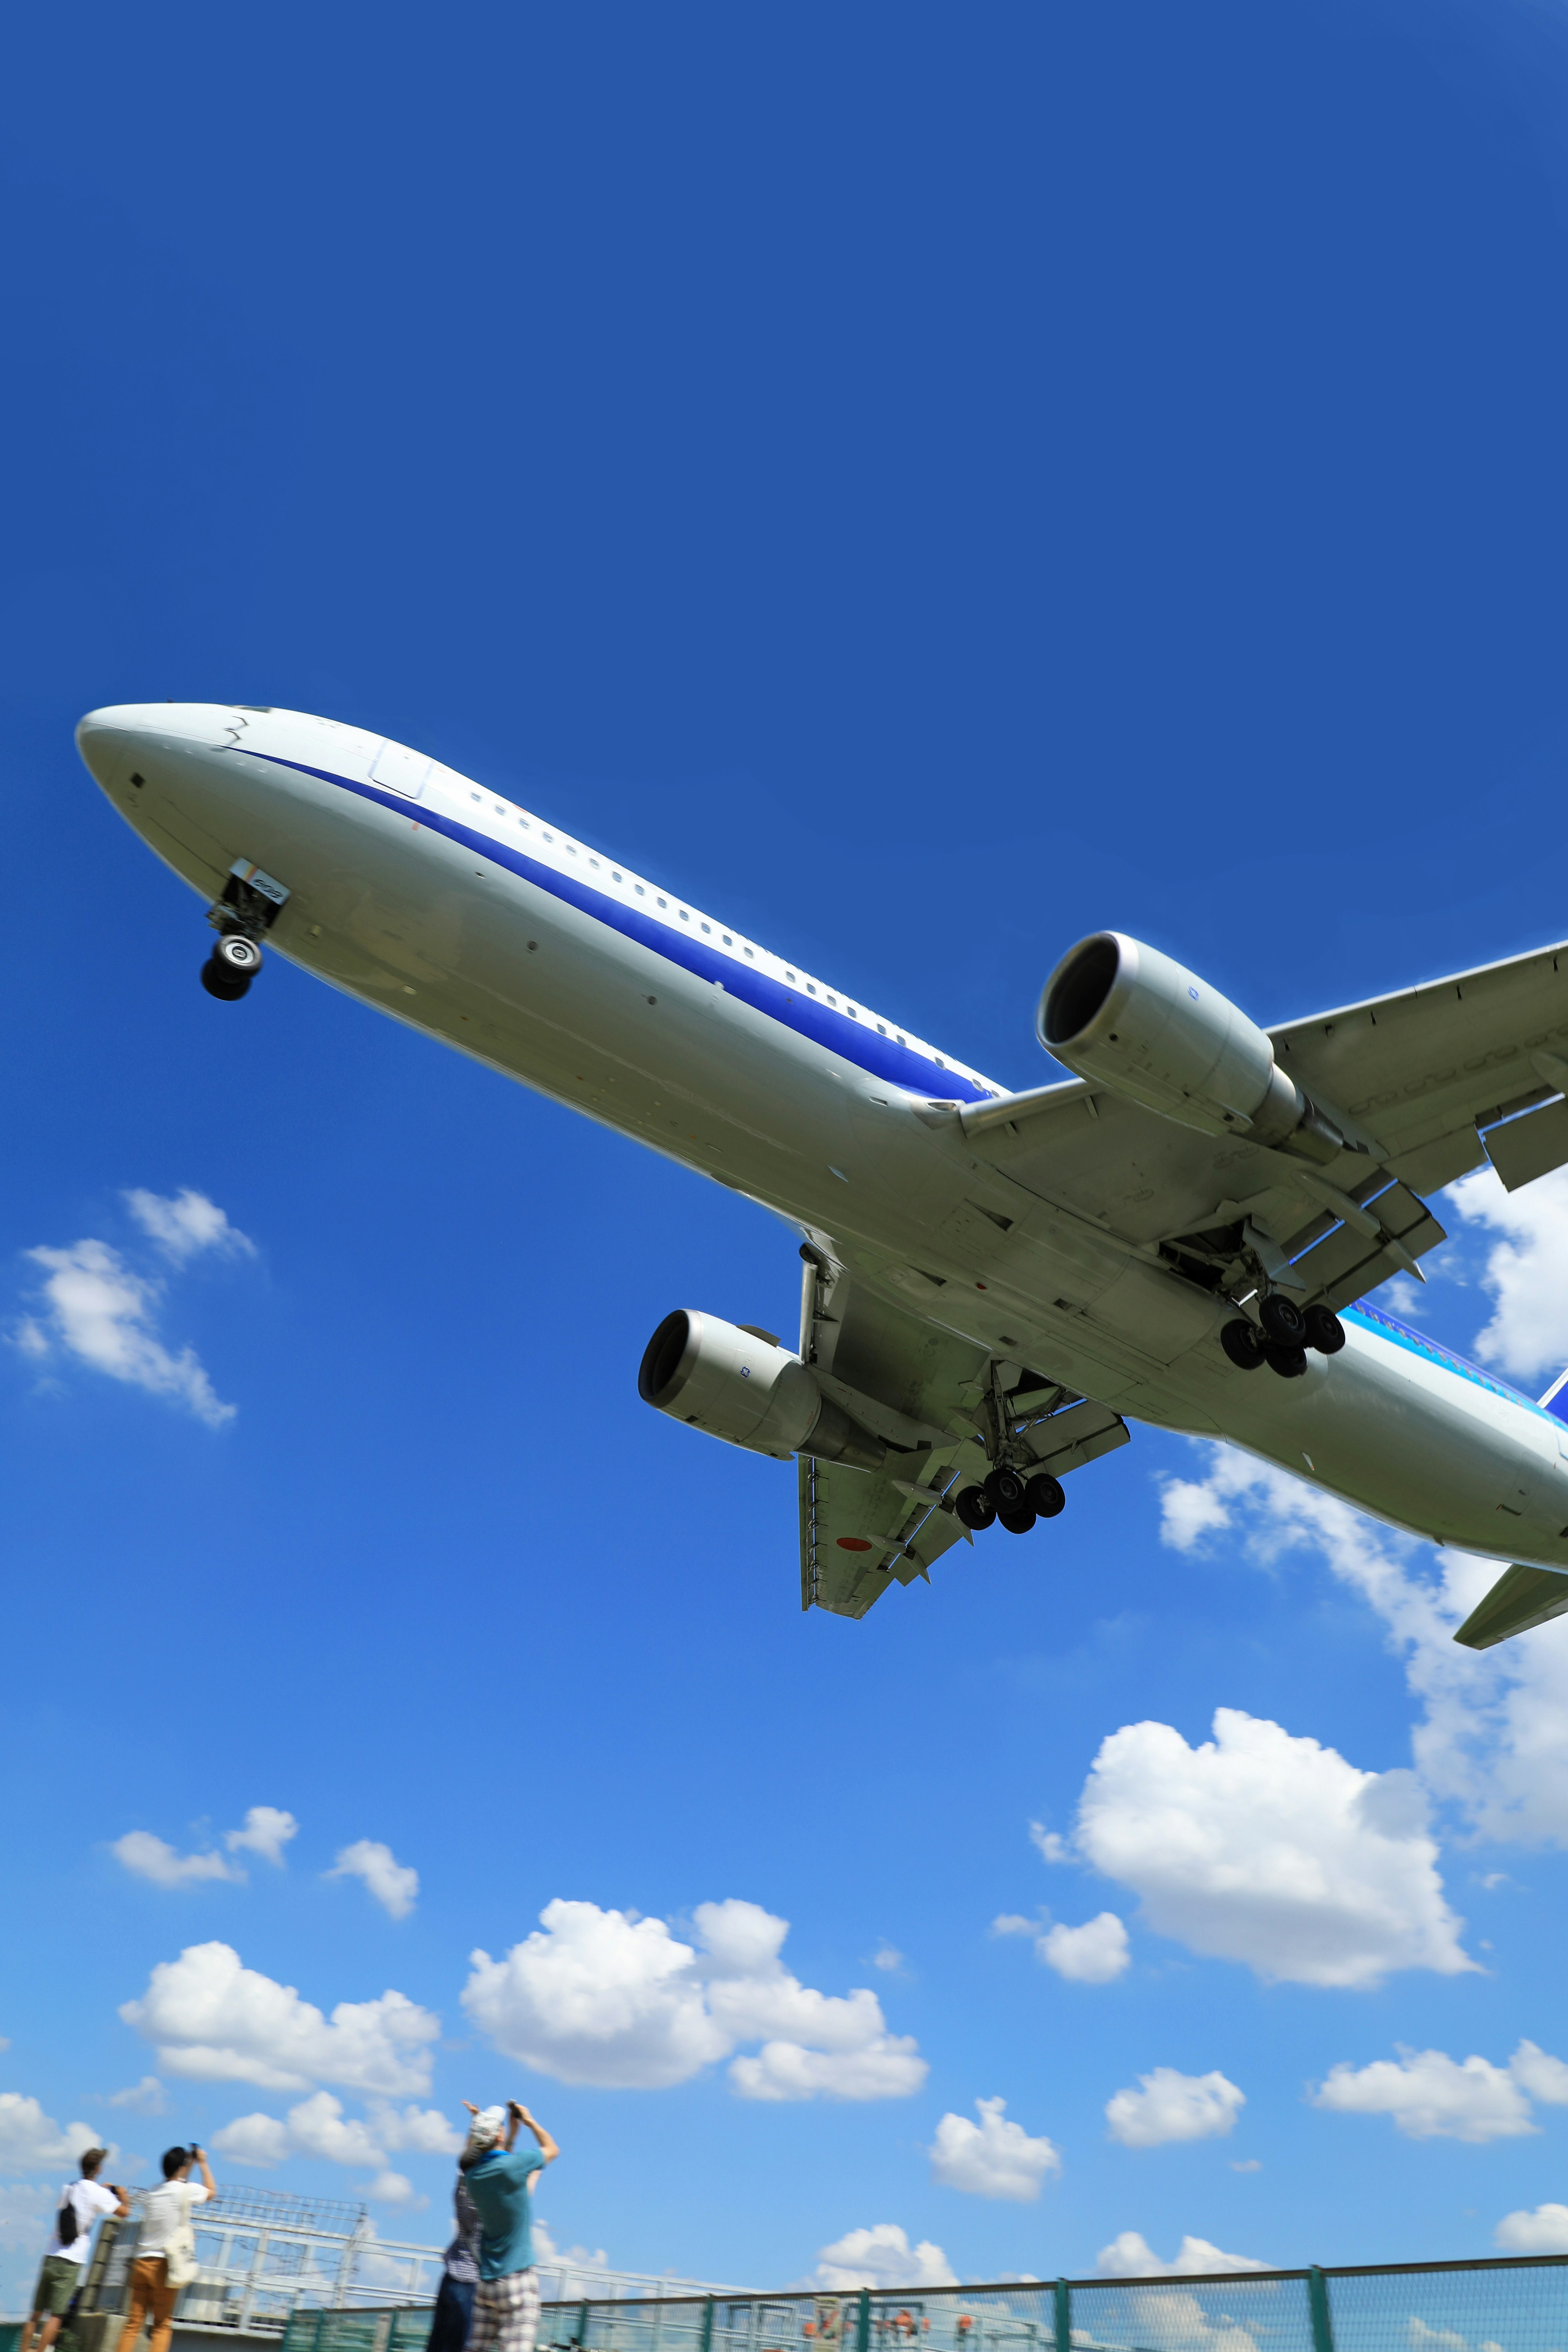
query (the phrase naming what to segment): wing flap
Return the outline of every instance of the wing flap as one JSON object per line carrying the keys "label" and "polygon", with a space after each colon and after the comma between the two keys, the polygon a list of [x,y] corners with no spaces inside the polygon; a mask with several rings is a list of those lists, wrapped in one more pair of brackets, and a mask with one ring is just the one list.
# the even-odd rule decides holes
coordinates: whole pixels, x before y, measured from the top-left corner
{"label": "wing flap", "polygon": [[1479,1652],[1568,1612],[1568,1573],[1514,1564],[1506,1570],[1452,1637],[1458,1643]]}
{"label": "wing flap", "polygon": [[1513,1192],[1568,1161],[1568,1100],[1556,1100],[1490,1129],[1483,1138],[1486,1152],[1507,1190]]}
{"label": "wing flap", "polygon": [[[1405,1257],[1389,1250],[1384,1242],[1342,1223],[1294,1260],[1293,1272],[1301,1279],[1306,1298],[1321,1297],[1335,1308],[1349,1305],[1407,1265]],[[1444,1230],[1423,1202],[1401,1183],[1386,1189],[1370,1203],[1370,1211],[1383,1229],[1410,1258],[1418,1258],[1447,1238]]]}

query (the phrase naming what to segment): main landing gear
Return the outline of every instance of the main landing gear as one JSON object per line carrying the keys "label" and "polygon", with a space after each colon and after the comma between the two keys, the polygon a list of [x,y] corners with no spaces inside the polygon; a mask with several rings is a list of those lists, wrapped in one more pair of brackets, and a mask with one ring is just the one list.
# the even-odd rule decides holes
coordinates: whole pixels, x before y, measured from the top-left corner
{"label": "main landing gear", "polygon": [[1005,1464],[992,1470],[982,1484],[966,1486],[954,1498],[952,1507],[962,1525],[973,1531],[981,1531],[997,1523],[1013,1534],[1027,1534],[1041,1517],[1054,1517],[1064,1509],[1067,1496],[1060,1482],[1048,1473],[1037,1472],[1026,1477]]}
{"label": "main landing gear", "polygon": [[1246,1371],[1258,1369],[1265,1363],[1282,1378],[1300,1378],[1306,1373],[1308,1349],[1330,1356],[1343,1349],[1346,1334],[1338,1316],[1321,1301],[1303,1309],[1280,1291],[1267,1294],[1259,1304],[1258,1324],[1240,1315],[1225,1324],[1219,1334],[1221,1345],[1231,1362]]}
{"label": "main landing gear", "polygon": [[210,995],[222,1001],[237,1001],[246,994],[263,961],[259,943],[239,931],[227,931],[219,937],[200,972],[202,985]]}

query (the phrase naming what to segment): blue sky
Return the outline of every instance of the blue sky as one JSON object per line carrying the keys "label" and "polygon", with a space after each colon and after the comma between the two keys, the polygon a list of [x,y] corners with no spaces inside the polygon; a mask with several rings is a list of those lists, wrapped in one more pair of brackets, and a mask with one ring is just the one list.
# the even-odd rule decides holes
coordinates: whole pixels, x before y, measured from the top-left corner
{"label": "blue sky", "polygon": [[[374,726],[542,808],[1014,1086],[1044,1076],[1030,1016],[1062,949],[1108,922],[1171,950],[1269,1020],[1559,938],[1568,692],[1568,25],[1555,4],[673,8],[265,11],[77,6],[14,26],[3,189],[5,988],[9,1148],[0,1161],[6,1965],[0,1981],[0,2307],[18,2308],[61,2158],[89,2127],[142,2167],[175,2136],[217,2145],[222,2177],[364,2195],[389,2234],[439,2237],[457,2102],[521,2093],[565,2150],[543,2204],[552,2234],[632,2267],[765,2285],[815,2274],[1080,2273],[1198,2240],[1255,2262],[1406,2260],[1568,2242],[1558,1955],[1568,1919],[1568,1628],[1468,1664],[1446,1639],[1472,1573],[1155,1433],[1075,1478],[1068,1513],[1026,1545],[991,1538],[856,1626],[798,1612],[792,1480],[658,1421],[634,1393],[647,1333],[678,1302],[789,1329],[799,1286],[793,1237],[758,1213],[276,965],[241,1008],[203,995],[201,910],[117,823],[76,761],[69,729],[90,705],[164,696],[279,703]],[[1416,1319],[1538,1388],[1568,1360],[1568,1192],[1552,1178],[1514,1202],[1472,1185]],[[623,2005],[605,2087],[567,2029]]]}

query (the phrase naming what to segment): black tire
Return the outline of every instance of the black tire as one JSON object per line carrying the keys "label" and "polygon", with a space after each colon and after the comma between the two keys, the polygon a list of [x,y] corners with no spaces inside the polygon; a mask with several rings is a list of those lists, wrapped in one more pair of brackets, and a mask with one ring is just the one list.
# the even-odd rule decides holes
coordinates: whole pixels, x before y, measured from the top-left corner
{"label": "black tire", "polygon": [[242,933],[228,933],[221,937],[213,950],[213,960],[235,978],[244,977],[247,982],[260,970],[263,955],[258,945]]}
{"label": "black tire", "polygon": [[1005,1510],[1016,1510],[1023,1507],[1025,1492],[1025,1481],[1018,1472],[1008,1465],[1003,1465],[992,1469],[984,1482],[984,1489],[999,1514]]}
{"label": "black tire", "polygon": [[1307,1308],[1305,1318],[1306,1329],[1305,1345],[1324,1355],[1334,1355],[1344,1347],[1346,1339],[1344,1328],[1338,1316],[1325,1305],[1320,1302]]}
{"label": "black tire", "polygon": [[1272,1292],[1263,1298],[1258,1308],[1259,1322],[1266,1339],[1279,1347],[1300,1349],[1305,1341],[1305,1320],[1301,1310],[1295,1301],[1279,1292]]}
{"label": "black tire", "polygon": [[1231,1362],[1246,1371],[1260,1369],[1265,1360],[1261,1338],[1256,1327],[1246,1317],[1237,1317],[1223,1326],[1219,1336],[1221,1345]]}
{"label": "black tire", "polygon": [[1037,1514],[1025,1503],[1016,1507],[999,1510],[997,1514],[997,1523],[1015,1535],[1026,1535],[1036,1525]]}
{"label": "black tire", "polygon": [[1269,1343],[1265,1349],[1266,1359],[1271,1370],[1283,1378],[1296,1378],[1304,1376],[1307,1370],[1306,1349],[1300,1347],[1283,1347]]}
{"label": "black tire", "polygon": [[1030,1476],[1026,1486],[1026,1501],[1039,1518],[1049,1518],[1058,1515],[1065,1507],[1067,1497],[1061,1483],[1050,1474],[1042,1472]]}
{"label": "black tire", "polygon": [[996,1516],[995,1507],[983,1486],[973,1484],[961,1490],[954,1499],[954,1511],[962,1525],[973,1531],[983,1531],[994,1522]]}
{"label": "black tire", "polygon": [[212,957],[201,966],[200,976],[202,986],[211,996],[225,1002],[237,1001],[247,992],[251,982],[247,975],[231,974]]}

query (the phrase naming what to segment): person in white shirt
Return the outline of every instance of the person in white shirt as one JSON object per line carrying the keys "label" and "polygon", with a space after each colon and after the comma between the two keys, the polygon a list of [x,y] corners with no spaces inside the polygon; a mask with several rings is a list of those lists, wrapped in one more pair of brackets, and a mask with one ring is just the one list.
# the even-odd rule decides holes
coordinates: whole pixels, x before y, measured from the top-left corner
{"label": "person in white shirt", "polygon": [[[42,2263],[31,2313],[22,2330],[18,2352],[47,2352],[55,2340],[83,2277],[95,2221],[103,2214],[123,2219],[131,2210],[125,2189],[100,2185],[95,2178],[108,2152],[97,2147],[85,2151],[80,2159],[80,2179],[64,2185],[58,2202],[55,2229]],[[72,2219],[77,2226],[66,2235]]]}
{"label": "person in white shirt", "polygon": [[[153,2324],[150,2352],[168,2352],[179,2286],[168,2283],[168,2250],[172,2240],[187,2230],[193,2208],[216,2194],[216,2187],[204,2151],[195,2146],[171,2147],[162,2157],[163,2184],[143,2196],[136,2254],[132,2265],[129,2313],[116,2352],[134,2352],[149,2316]],[[193,2182],[189,2177],[193,2163],[200,2167],[201,2183]]]}

